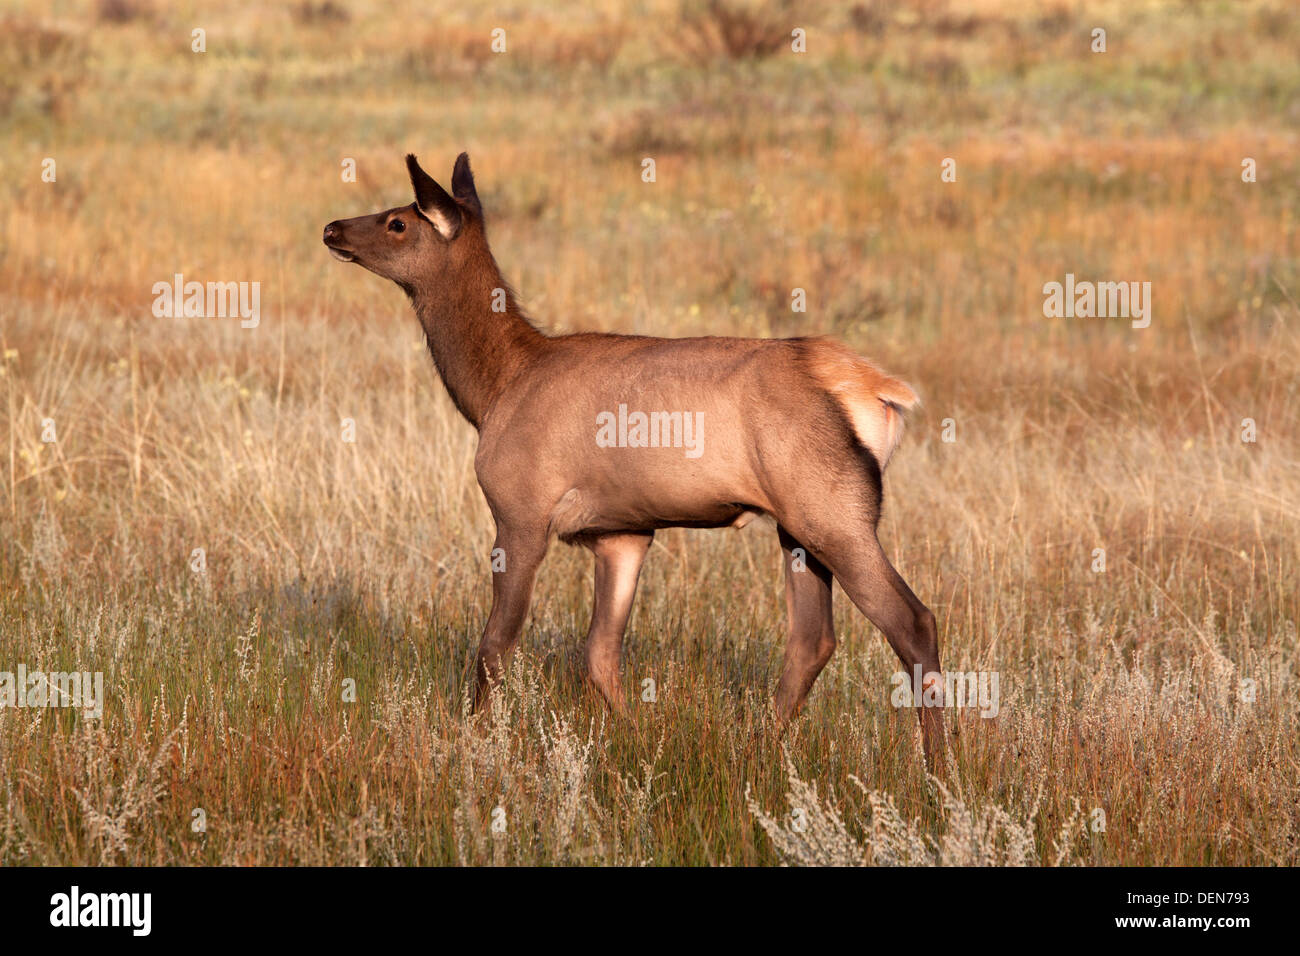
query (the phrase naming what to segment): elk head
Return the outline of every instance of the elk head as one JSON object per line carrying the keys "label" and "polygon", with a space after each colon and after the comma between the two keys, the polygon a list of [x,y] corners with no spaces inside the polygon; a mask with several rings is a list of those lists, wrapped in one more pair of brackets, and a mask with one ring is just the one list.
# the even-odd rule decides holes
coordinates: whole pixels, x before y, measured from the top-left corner
{"label": "elk head", "polygon": [[454,164],[451,195],[421,168],[415,156],[408,153],[406,161],[416,199],[414,203],[373,214],[331,222],[324,228],[323,241],[337,260],[355,263],[382,277],[390,279],[410,293],[418,286],[429,286],[464,264],[484,247],[481,206],[478,199],[467,153],[461,153]]}

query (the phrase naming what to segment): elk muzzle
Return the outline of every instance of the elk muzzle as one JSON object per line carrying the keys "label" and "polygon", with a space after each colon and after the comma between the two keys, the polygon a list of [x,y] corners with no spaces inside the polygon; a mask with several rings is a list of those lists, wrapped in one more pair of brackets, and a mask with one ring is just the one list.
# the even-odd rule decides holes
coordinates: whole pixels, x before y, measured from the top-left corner
{"label": "elk muzzle", "polygon": [[334,221],[325,226],[323,234],[323,241],[334,257],[340,261],[349,262],[355,260],[355,254],[344,245],[342,224],[338,221]]}

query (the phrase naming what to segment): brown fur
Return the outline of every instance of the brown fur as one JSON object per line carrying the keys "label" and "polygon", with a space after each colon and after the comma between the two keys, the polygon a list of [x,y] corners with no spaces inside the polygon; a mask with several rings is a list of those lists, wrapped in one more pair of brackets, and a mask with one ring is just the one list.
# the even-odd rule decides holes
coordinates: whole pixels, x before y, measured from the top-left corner
{"label": "brown fur", "polygon": [[[836,342],[825,339],[660,338],[588,333],[547,337],[526,319],[492,257],[468,159],[460,155],[449,195],[408,156],[416,204],[327,225],[324,240],[335,253],[399,284],[409,294],[426,334],[433,360],[456,406],[479,432],[475,471],[497,525],[495,548],[505,549],[506,570],[493,575],[493,604],[479,652],[476,706],[484,701],[523,629],[536,572],[553,537],[587,546],[596,557],[596,600],[586,647],[591,680],[618,713],[625,710],[619,667],[622,640],[642,560],[658,528],[740,526],[759,513],[776,518],[786,562],[790,638],[775,707],[782,726],[795,714],[834,649],[830,583],[832,576],[886,636],[909,671],[919,664],[927,674],[940,672],[935,621],[883,555],[875,534],[881,503],[881,473],[901,438],[903,413],[917,402],[911,389]],[[689,458],[680,447],[600,447],[596,441],[598,416],[622,405],[635,410],[691,413],[700,424],[701,454]],[[940,710],[918,707],[927,756],[934,767],[944,744]]]}

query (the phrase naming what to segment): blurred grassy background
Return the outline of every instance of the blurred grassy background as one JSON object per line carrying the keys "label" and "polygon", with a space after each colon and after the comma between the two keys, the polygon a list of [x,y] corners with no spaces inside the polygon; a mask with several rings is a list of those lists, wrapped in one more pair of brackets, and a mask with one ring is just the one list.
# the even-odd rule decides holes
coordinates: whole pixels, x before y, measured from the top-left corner
{"label": "blurred grassy background", "polygon": [[[0,381],[0,667],[104,670],[109,694],[104,721],[0,709],[0,862],[645,862],[889,861],[886,797],[943,862],[1007,862],[1012,823],[1033,838],[1028,862],[1056,862],[1053,842],[1068,824],[1067,859],[1107,863],[1296,863],[1300,855],[1297,599],[1300,403],[1296,325],[1300,10],[1285,2],[1067,3],[972,2],[517,4],[491,15],[448,4],[329,1],[288,4],[12,3],[0,18]],[[633,727],[606,727],[580,681],[590,573],[587,555],[556,547],[543,571],[507,716],[486,740],[465,732],[459,713],[489,595],[490,518],[472,477],[473,436],[442,392],[401,292],[330,259],[318,242],[324,222],[410,201],[401,155],[412,150],[445,184],[459,150],[471,152],[497,258],[535,317],[550,329],[746,335],[836,334],[916,385],[926,400],[889,471],[882,539],[905,577],[939,617],[946,666],[1001,672],[1002,715],[962,721],[953,799],[945,804],[921,774],[913,717],[888,705],[893,658],[880,636],[839,596],[840,648],[788,742],[793,782],[772,745],[749,746],[779,668],[784,626],[778,554],[771,529],[660,534],[628,635],[627,679],[659,686]],[[1042,284],[1077,277],[1152,282],[1154,321],[1044,319]],[[180,272],[188,279],[261,282],[262,321],[153,318],[151,286]],[[763,813],[784,814],[787,796],[843,805],[844,833],[765,837]],[[340,442],[342,417],[357,420],[357,444]],[[1258,161],[1258,183],[1241,182],[1242,158]],[[807,290],[808,313],[790,311],[792,288]],[[807,53],[790,52],[792,28],[807,30]],[[957,183],[939,181],[944,157],[957,159]],[[504,836],[487,827],[498,805],[510,821]],[[1245,417],[1258,422],[1259,442],[1239,441]],[[657,183],[641,182],[642,158],[656,159]],[[341,701],[342,678],[357,681],[358,703]],[[1096,26],[1107,29],[1107,53],[1090,52]],[[57,160],[57,183],[40,181],[45,157]],[[58,442],[41,442],[42,419],[55,419]],[[206,30],[207,53],[191,52],[193,28]],[[343,159],[356,159],[358,182],[341,181]],[[1075,824],[1101,808],[1105,831]],[[206,574],[187,566],[205,548]]]}

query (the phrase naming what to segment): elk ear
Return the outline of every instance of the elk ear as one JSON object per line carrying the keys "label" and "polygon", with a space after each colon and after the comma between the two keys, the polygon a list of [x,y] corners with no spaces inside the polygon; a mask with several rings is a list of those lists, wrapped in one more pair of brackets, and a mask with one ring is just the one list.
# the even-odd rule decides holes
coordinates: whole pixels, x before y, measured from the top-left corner
{"label": "elk ear", "polygon": [[477,194],[469,158],[467,152],[462,152],[458,157],[455,163],[452,179],[452,192],[457,200],[470,206],[476,210],[482,210]]}
{"label": "elk ear", "polygon": [[420,167],[414,154],[408,154],[406,160],[419,211],[430,221],[444,238],[453,239],[459,231],[462,219],[461,212],[455,200],[434,180]]}

